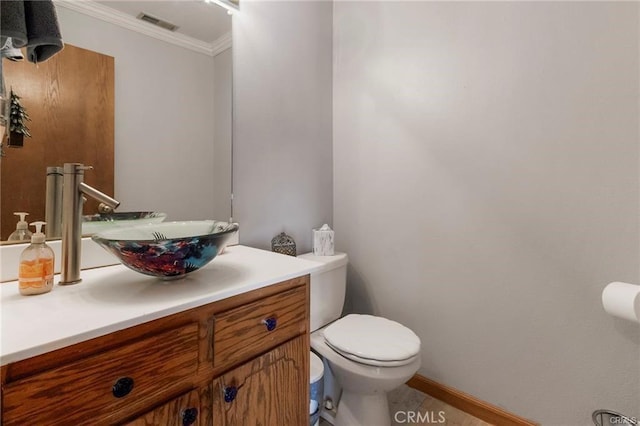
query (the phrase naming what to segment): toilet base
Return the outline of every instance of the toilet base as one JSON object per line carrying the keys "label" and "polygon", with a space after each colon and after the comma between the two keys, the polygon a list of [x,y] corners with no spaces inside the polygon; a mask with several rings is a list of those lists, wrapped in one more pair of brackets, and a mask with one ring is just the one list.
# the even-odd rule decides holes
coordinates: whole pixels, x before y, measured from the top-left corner
{"label": "toilet base", "polygon": [[384,392],[369,395],[357,394],[344,389],[338,406],[334,426],[391,426],[391,421],[387,396]]}

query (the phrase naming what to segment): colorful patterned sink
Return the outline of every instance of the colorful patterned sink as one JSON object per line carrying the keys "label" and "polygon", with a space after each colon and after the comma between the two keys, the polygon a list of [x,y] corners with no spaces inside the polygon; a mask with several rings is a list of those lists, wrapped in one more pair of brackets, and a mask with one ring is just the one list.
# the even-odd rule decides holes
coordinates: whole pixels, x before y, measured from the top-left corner
{"label": "colorful patterned sink", "polygon": [[232,224],[225,222],[208,220],[202,221],[168,222],[113,229],[93,235],[92,239],[108,251],[117,256],[124,265],[137,272],[167,280],[183,278],[187,274],[202,268],[216,257],[227,242],[239,229],[238,224]]}

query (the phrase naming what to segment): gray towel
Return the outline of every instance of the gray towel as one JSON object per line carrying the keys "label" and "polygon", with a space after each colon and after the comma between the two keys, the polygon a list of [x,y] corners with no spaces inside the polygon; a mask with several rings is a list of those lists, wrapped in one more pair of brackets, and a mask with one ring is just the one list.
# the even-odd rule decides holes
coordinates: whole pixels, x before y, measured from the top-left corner
{"label": "gray towel", "polygon": [[28,0],[24,2],[24,12],[27,34],[27,57],[29,61],[36,63],[45,61],[60,51],[64,47],[59,27],[56,12],[52,0]]}
{"label": "gray towel", "polygon": [[35,63],[45,61],[62,49],[63,45],[57,19],[55,8],[51,0],[1,0],[0,5],[0,45],[4,46],[7,39],[11,38],[14,47],[19,48],[27,45],[27,54],[28,60]]}
{"label": "gray towel", "polygon": [[13,46],[17,48],[25,46],[28,40],[27,35],[27,31],[25,19],[25,10],[23,1],[10,1],[4,0],[0,2],[0,45],[4,46],[7,38],[12,38]]}

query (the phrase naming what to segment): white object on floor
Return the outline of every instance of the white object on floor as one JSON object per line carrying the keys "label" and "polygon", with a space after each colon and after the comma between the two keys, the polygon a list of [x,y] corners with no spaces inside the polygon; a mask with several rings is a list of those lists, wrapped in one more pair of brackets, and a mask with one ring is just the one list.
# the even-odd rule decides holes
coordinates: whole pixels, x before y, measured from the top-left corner
{"label": "white object on floor", "polygon": [[322,360],[314,353],[310,351],[310,387],[309,391],[310,395],[310,408],[309,412],[310,416],[310,424],[314,424],[319,420],[323,402],[324,396],[323,375],[324,377],[324,365]]}

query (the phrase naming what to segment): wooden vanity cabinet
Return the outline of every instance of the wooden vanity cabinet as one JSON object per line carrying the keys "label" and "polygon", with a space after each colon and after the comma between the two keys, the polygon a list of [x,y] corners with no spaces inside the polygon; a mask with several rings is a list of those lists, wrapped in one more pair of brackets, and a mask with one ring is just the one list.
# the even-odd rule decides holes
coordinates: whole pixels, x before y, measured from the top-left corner
{"label": "wooden vanity cabinet", "polygon": [[179,313],[2,367],[2,425],[99,425],[103,424],[201,426],[220,425],[302,425],[308,423],[309,383],[309,279],[307,275]]}

